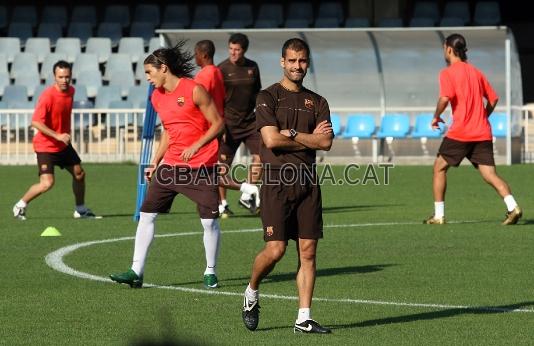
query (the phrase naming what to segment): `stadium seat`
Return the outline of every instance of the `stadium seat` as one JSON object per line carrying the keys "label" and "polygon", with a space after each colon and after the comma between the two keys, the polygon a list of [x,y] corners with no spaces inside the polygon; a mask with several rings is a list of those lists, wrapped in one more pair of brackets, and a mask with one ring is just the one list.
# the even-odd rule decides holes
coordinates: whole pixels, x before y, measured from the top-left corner
{"label": "stadium seat", "polygon": [[130,58],[127,54],[117,53],[113,53],[108,60],[105,67],[105,72],[103,78],[104,81],[110,81],[111,76],[114,72],[118,71],[131,74],[133,77],[133,73],[132,64]]}
{"label": "stadium seat", "polygon": [[[5,118],[6,118],[5,114],[0,114],[0,126],[2,127],[4,126],[6,121]],[[0,110],[7,109],[7,102],[5,101],[0,101]]]}
{"label": "stadium seat", "polygon": [[112,53],[111,40],[106,37],[92,37],[87,40],[86,48],[85,52],[87,53],[96,54],[99,64],[106,63]]}
{"label": "stadium seat", "polygon": [[195,8],[191,28],[213,28],[218,27],[221,21],[219,11],[218,5],[215,3],[198,3]]}
{"label": "stadium seat", "polygon": [[255,21],[254,28],[278,28],[278,26],[274,20],[263,19],[259,19]]}
{"label": "stadium seat", "polygon": [[82,53],[84,54],[79,54],[74,62],[73,67],[72,75],[73,79],[77,79],[81,71],[91,71],[92,73],[96,73],[100,74],[99,66],[98,61],[96,54],[86,53]]}
{"label": "stadium seat", "polygon": [[25,43],[28,38],[33,37],[33,33],[32,24],[23,22],[13,22],[9,25],[8,30],[7,37],[15,37],[19,39],[20,40],[20,44],[23,48],[25,45]]}
{"label": "stadium seat", "polygon": [[48,38],[50,39],[50,43],[52,47],[55,47],[56,43],[59,38],[63,36],[62,28],[61,24],[57,23],[41,23],[38,27],[37,33],[36,37],[43,37]]}
{"label": "stadium seat", "polygon": [[183,23],[183,27],[189,27],[191,22],[189,8],[186,4],[170,4],[165,7],[163,14],[162,27],[167,23]]}
{"label": "stadium seat", "polygon": [[34,71],[32,72],[26,72],[22,74],[19,74],[15,79],[14,85],[18,85],[25,86],[27,91],[27,97],[33,97],[34,93],[35,90],[38,85],[40,85],[40,77],[38,71]]}
{"label": "stadium seat", "polygon": [[[134,114],[129,112],[127,113],[122,112],[118,113],[113,112],[109,114],[109,122],[112,127],[124,127],[130,125],[130,126],[134,124]],[[113,109],[130,109],[134,108],[132,102],[128,100],[114,100],[110,102],[108,108]]]}
{"label": "stadium seat", "polygon": [[88,99],[87,89],[85,85],[81,84],[78,83],[75,87],[75,92],[73,101],[77,102],[82,101],[87,101]]}
{"label": "stadium seat", "polygon": [[[470,23],[471,17],[469,7],[469,3],[465,1],[452,1],[447,3],[446,1],[442,21],[446,18],[459,18],[463,23],[459,26],[464,26]],[[445,26],[444,24],[440,26]]]}
{"label": "stadium seat", "polygon": [[143,41],[145,47],[148,47],[150,39],[154,37],[155,35],[155,26],[153,23],[149,22],[133,22],[130,28],[130,37],[140,37],[144,40]]}
{"label": "stadium seat", "polygon": [[132,104],[134,108],[140,108],[144,109],[146,106],[147,99],[148,95],[147,87],[140,85],[136,85],[138,86],[131,86],[128,91],[128,95],[127,98]]}
{"label": "stadium seat", "polygon": [[154,27],[160,24],[160,7],[156,4],[142,3],[144,4],[138,4],[135,6],[134,13],[133,22],[142,22],[151,23],[153,27]]}
{"label": "stadium seat", "polygon": [[83,85],[85,86],[87,95],[88,97],[92,98],[96,97],[98,90],[102,85],[102,77],[100,73],[96,73],[90,70],[81,71],[77,77],[76,82],[76,86]]}
{"label": "stadium seat", "polygon": [[338,136],[341,132],[341,122],[340,115],[336,113],[331,113],[330,118],[333,130],[333,132],[334,136]]}
{"label": "stadium seat", "polygon": [[[5,88],[6,87],[10,85],[10,80],[9,73],[0,71],[0,97],[3,97]],[[5,100],[5,98],[2,99]]]}
{"label": "stadium seat", "polygon": [[409,27],[432,27],[435,25],[435,21],[433,19],[424,17],[414,17],[410,20]]}
{"label": "stadium seat", "polygon": [[71,17],[71,23],[75,22],[80,23],[90,23],[93,29],[98,21],[96,6],[94,5],[77,5],[73,7]]}
{"label": "stadium seat", "polygon": [[36,55],[38,63],[42,63],[47,55],[50,54],[51,48],[50,39],[43,37],[35,37],[29,38],[26,42],[25,53],[33,53]]}
{"label": "stadium seat", "polygon": [[337,19],[335,18],[318,18],[315,22],[315,28],[335,28],[339,27],[339,23]]}
{"label": "stadium seat", "polygon": [[81,52],[81,42],[79,38],[75,37],[70,37],[66,38],[59,38],[56,44],[55,53],[61,53],[66,55],[66,58],[69,63],[73,63],[77,57]]}
{"label": "stadium seat", "polygon": [[149,44],[148,54],[150,54],[154,51],[162,47],[159,37],[154,37],[150,39]]}
{"label": "stadium seat", "polygon": [[[75,135],[77,134],[76,131],[82,128],[87,128],[93,124],[92,118],[93,114],[89,113],[85,113],[73,112],[73,126],[75,130]],[[94,108],[93,102],[89,100],[82,100],[78,101],[74,100],[73,105],[73,110],[82,109],[90,109]]]}
{"label": "stadium seat", "polygon": [[494,138],[502,138],[506,137],[507,131],[507,117],[505,113],[494,113],[490,115],[489,120],[492,130],[492,134]]}
{"label": "stadium seat", "polygon": [[433,21],[433,25],[430,26],[435,26],[439,21],[440,15],[437,2],[431,1],[419,1],[415,3],[414,10],[412,18],[427,18]]}
{"label": "stadium seat", "polygon": [[36,105],[39,98],[43,91],[49,86],[44,84],[40,84],[36,86],[34,92],[32,99],[33,104]]}
{"label": "stadium seat", "polygon": [[135,85],[135,81],[134,76],[132,71],[123,71],[119,70],[117,71],[112,71],[109,76],[109,85],[111,86],[115,85],[120,87],[121,91],[121,97],[127,97],[128,93],[130,87]]}
{"label": "stadium seat", "polygon": [[358,145],[360,139],[365,139],[372,138],[376,128],[375,123],[375,116],[370,114],[349,114],[347,118],[347,123],[344,130],[342,134],[342,138],[350,138],[351,140],[355,156],[360,156],[361,154]]}
{"label": "stadium seat", "polygon": [[440,130],[436,130],[431,127],[431,122],[434,117],[434,115],[430,113],[424,113],[416,116],[414,129],[411,135],[413,139],[414,138],[419,138],[421,142],[421,147],[424,155],[430,155],[426,145],[428,138],[441,138],[445,127],[443,123],[439,123]]}
{"label": "stadium seat", "polygon": [[38,74],[38,64],[36,55],[32,53],[19,53],[15,55],[14,60],[11,67],[11,78],[14,79],[23,74]]}
{"label": "stadium seat", "polygon": [[97,37],[105,37],[110,38],[112,44],[112,48],[116,48],[118,44],[121,37],[122,39],[122,28],[120,23],[110,22],[103,22],[98,25],[97,32]]}
{"label": "stadium seat", "polygon": [[257,22],[266,20],[268,21],[272,21],[275,23],[276,27],[280,27],[284,22],[283,9],[282,5],[277,3],[261,3],[258,13]]}
{"label": "stadium seat", "polygon": [[114,85],[112,86],[101,86],[98,90],[95,101],[95,108],[109,108],[109,106],[111,101],[118,101],[122,100],[121,94],[121,90],[119,86]]}
{"label": "stadium seat", "polygon": [[85,46],[89,38],[93,36],[93,30],[94,26],[92,23],[80,22],[71,22],[68,29],[67,33],[67,37],[72,38],[77,38],[82,46]]}
{"label": "stadium seat", "polygon": [[67,27],[68,19],[67,9],[65,6],[49,5],[45,5],[42,10],[41,23],[55,23],[60,24],[62,30]]}
{"label": "stadium seat", "polygon": [[107,5],[104,10],[104,17],[103,22],[116,23],[120,24],[121,30],[129,27],[130,23],[130,8],[126,5]]}
{"label": "stadium seat", "polygon": [[28,100],[28,93],[26,87],[21,85],[8,85],[4,88],[3,99],[4,101],[8,102],[8,106],[10,102],[27,102]]}
{"label": "stadium seat", "polygon": [[345,22],[345,27],[350,28],[365,28],[370,26],[370,22],[368,18],[360,17],[350,17],[352,18],[347,18]]}
{"label": "stadium seat", "polygon": [[7,7],[3,5],[0,5],[0,32],[4,32],[8,25],[8,14]]}
{"label": "stadium seat", "polygon": [[308,20],[302,19],[287,19],[285,22],[284,27],[287,28],[307,28],[309,27]]}
{"label": "stadium seat", "polygon": [[230,21],[241,22],[243,26],[241,27],[248,27],[252,26],[253,22],[253,15],[252,8],[251,4],[247,3],[233,3],[229,6],[227,15],[225,21]]}
{"label": "stadium seat", "polygon": [[378,138],[384,138],[388,137],[397,138],[404,138],[408,135],[410,128],[408,115],[404,114],[385,114],[382,118],[381,125],[377,135]]}
{"label": "stadium seat", "polygon": [[441,20],[439,25],[442,27],[459,27],[464,26],[466,25],[463,19],[462,19],[458,17],[443,17]]}
{"label": "stadium seat", "polygon": [[145,55],[144,48],[144,40],[140,37],[124,37],[120,39],[118,49],[118,53],[128,55],[131,63],[138,62],[139,58]]}
{"label": "stadium seat", "polygon": [[403,20],[400,18],[383,18],[378,21],[378,27],[383,27],[387,28],[392,27],[403,27]]}
{"label": "stadium seat", "polygon": [[19,38],[17,37],[0,37],[0,52],[4,53],[6,55],[7,61],[8,63],[12,63],[15,55],[21,52],[21,43]]}
{"label": "stadium seat", "polygon": [[473,24],[477,26],[490,26],[499,25],[501,21],[501,17],[499,5],[498,1],[480,1],[476,3],[473,19]]}
{"label": "stadium seat", "polygon": [[246,26],[243,21],[239,20],[224,20],[221,25],[221,28],[226,29],[241,29],[246,27]]}
{"label": "stadium seat", "polygon": [[7,55],[3,52],[0,52],[0,72],[4,72],[7,73],[8,71]]}
{"label": "stadium seat", "polygon": [[[331,1],[324,2],[324,1],[320,3],[316,21],[322,19],[331,18],[329,19],[334,19],[338,22],[334,27],[339,27],[343,23],[344,19],[344,15],[343,8],[340,2],[329,2]],[[318,27],[316,23],[315,27]]]}
{"label": "stadium seat", "polygon": [[51,53],[47,54],[41,66],[40,74],[40,78],[46,80],[47,80],[49,76],[53,74],[53,68],[54,64],[60,60],[66,60],[67,55],[65,54],[67,53]]}
{"label": "stadium seat", "polygon": [[296,2],[290,2],[288,8],[286,20],[285,27],[288,27],[288,20],[290,25],[293,20],[300,20],[305,22],[307,25],[299,27],[308,27],[312,24],[314,19],[312,3],[310,2],[304,2],[298,1]]}
{"label": "stadium seat", "polygon": [[35,28],[35,25],[38,23],[37,8],[35,5],[16,5],[13,9],[11,17],[11,23],[26,23],[30,24],[32,28]]}
{"label": "stadium seat", "polygon": [[165,22],[161,24],[160,29],[185,29],[186,27],[185,23],[181,22]]}

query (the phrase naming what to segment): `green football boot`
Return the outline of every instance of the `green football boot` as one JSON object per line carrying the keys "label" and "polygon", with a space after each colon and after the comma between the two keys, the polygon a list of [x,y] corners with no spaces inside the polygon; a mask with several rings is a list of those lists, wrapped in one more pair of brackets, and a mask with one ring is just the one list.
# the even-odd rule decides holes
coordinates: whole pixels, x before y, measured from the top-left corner
{"label": "green football boot", "polygon": [[141,288],[143,284],[143,278],[142,276],[138,276],[132,269],[129,269],[129,270],[123,273],[115,274],[111,274],[110,276],[111,280],[112,280],[118,283],[128,284],[132,288]]}
{"label": "green football boot", "polygon": [[205,274],[203,278],[205,288],[210,289],[219,288],[217,276],[214,274]]}

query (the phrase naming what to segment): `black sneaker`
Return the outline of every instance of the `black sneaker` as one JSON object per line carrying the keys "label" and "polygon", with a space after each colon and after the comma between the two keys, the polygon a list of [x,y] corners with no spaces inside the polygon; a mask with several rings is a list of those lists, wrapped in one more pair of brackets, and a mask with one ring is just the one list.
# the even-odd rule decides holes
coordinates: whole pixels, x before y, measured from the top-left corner
{"label": "black sneaker", "polygon": [[245,295],[244,300],[242,314],[243,323],[245,324],[246,328],[252,331],[256,330],[259,322],[259,310],[260,306],[259,305],[258,300],[253,301],[249,301]]}
{"label": "black sneaker", "polygon": [[294,330],[295,333],[299,332],[304,333],[315,333],[326,334],[331,333],[331,330],[327,328],[323,327],[317,322],[311,319],[310,319],[300,323],[295,323]]}
{"label": "black sneaker", "polygon": [[243,208],[248,209],[251,214],[257,214],[259,210],[259,206],[257,206],[256,201],[256,195],[254,194],[252,194],[250,198],[247,200],[246,200],[242,198],[239,199],[239,203]]}

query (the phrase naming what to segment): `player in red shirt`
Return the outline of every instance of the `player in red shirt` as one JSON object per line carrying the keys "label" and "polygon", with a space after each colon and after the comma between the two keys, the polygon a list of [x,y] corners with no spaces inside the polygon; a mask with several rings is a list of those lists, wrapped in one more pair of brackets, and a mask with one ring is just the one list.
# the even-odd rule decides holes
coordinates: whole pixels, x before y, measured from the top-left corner
{"label": "player in red shirt", "polygon": [[498,97],[483,73],[467,61],[467,45],[464,37],[458,34],[452,34],[446,38],[444,45],[444,57],[449,67],[442,70],[439,77],[440,83],[440,94],[431,126],[437,130],[440,122],[445,122],[440,118],[450,101],[452,109],[453,122],[446,134],[440,147],[434,164],[433,183],[433,190],[435,202],[435,214],[423,222],[427,224],[445,224],[444,204],[447,181],[446,176],[449,166],[458,167],[463,158],[467,158],[480,173],[483,179],[495,189],[499,195],[503,198],[507,208],[506,217],[502,224],[507,225],[516,224],[522,215],[522,211],[515,200],[507,183],[497,174],[494,159],[491,127],[488,120],[498,101]]}
{"label": "player in red shirt", "polygon": [[193,57],[182,49],[183,41],[173,48],[162,48],[155,51],[144,60],[145,71],[147,79],[155,88],[151,100],[164,128],[159,146],[153,158],[151,167],[146,169],[146,177],[150,184],[146,198],[142,205],[137,229],[132,267],[127,272],[110,275],[113,281],[124,283],[136,288],[142,287],[144,268],[149,248],[154,237],[154,222],[158,213],[168,213],[177,194],[183,194],[197,204],[197,208],[204,231],[204,243],[207,266],[204,275],[204,284],[206,288],[218,288],[218,281],[215,271],[219,247],[220,231],[218,219],[218,184],[216,173],[218,146],[217,137],[223,129],[223,121],[213,100],[203,87],[190,79],[194,67],[191,61]]}
{"label": "player in red shirt", "polygon": [[[220,115],[224,114],[225,89],[223,77],[221,70],[213,64],[213,59],[215,52],[215,46],[211,40],[203,40],[196,43],[195,48],[195,62],[202,69],[195,75],[195,81],[203,86],[213,98]],[[240,183],[236,182],[230,175],[224,175],[220,181],[219,195],[221,196],[221,190],[224,191],[224,188],[239,190],[250,195],[259,196],[259,190],[257,186],[246,182]],[[229,215],[224,212],[228,210],[221,202],[219,205],[219,214],[224,218]],[[220,165],[226,165],[219,170],[226,172],[231,168],[227,167],[227,163],[220,163]]]}
{"label": "player in red shirt", "polygon": [[90,209],[86,208],[84,203],[85,189],[85,173],[81,165],[81,160],[70,143],[71,119],[73,100],[75,89],[70,85],[71,79],[71,65],[65,61],[57,61],[53,67],[55,81],[54,85],[44,90],[39,99],[32,118],[32,126],[39,131],[33,138],[33,145],[36,153],[40,179],[39,183],[32,185],[13,208],[13,216],[21,220],[26,220],[26,207],[34,199],[51,189],[54,184],[54,166],[58,165],[61,169],[65,168],[73,177],[73,190],[76,206],[74,213],[74,218],[95,218],[94,214]]}

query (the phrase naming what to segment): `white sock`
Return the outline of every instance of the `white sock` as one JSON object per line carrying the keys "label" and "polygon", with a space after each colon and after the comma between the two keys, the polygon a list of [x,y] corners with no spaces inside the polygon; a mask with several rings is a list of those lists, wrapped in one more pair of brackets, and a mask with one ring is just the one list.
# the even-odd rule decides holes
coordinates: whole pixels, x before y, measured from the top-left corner
{"label": "white sock", "polygon": [[509,212],[513,210],[514,208],[518,206],[518,205],[513,196],[512,195],[508,195],[504,197],[504,201],[507,207],[507,209]]}
{"label": "white sock", "polygon": [[434,218],[440,218],[444,217],[444,212],[445,206],[444,201],[440,202],[435,202],[435,207]]}
{"label": "white sock", "polygon": [[249,301],[254,301],[258,300],[259,296],[259,294],[258,290],[254,290],[250,287],[250,283],[245,290],[245,295]]}
{"label": "white sock", "polygon": [[301,323],[307,320],[311,319],[311,313],[310,308],[299,308],[298,312],[298,316],[296,322],[297,323]]}
{"label": "white sock", "polygon": [[27,207],[27,203],[25,202],[21,199],[22,200],[19,200],[16,204],[17,207],[20,208],[25,208]]}
{"label": "white sock", "polygon": [[75,207],[77,212],[79,213],[83,213],[87,211],[87,209],[85,205],[86,204],[82,204],[80,205],[76,205],[76,207]]}
{"label": "white sock", "polygon": [[204,274],[216,274],[216,266],[220,243],[220,228],[218,219],[201,219],[201,222],[204,229],[203,243],[204,243],[206,262],[206,268]]}
{"label": "white sock", "polygon": [[249,199],[251,194],[259,192],[257,186],[249,183],[244,182],[244,183],[241,184],[240,189],[240,190],[243,194],[243,195],[247,194]]}
{"label": "white sock", "polygon": [[144,272],[144,268],[149,248],[154,237],[155,229],[154,223],[157,213],[148,213],[140,212],[140,217],[137,228],[135,240],[135,245],[133,258],[132,269],[138,276],[142,276]]}
{"label": "white sock", "polygon": [[227,200],[225,199],[221,200],[220,206],[221,205],[224,207],[228,206]]}

